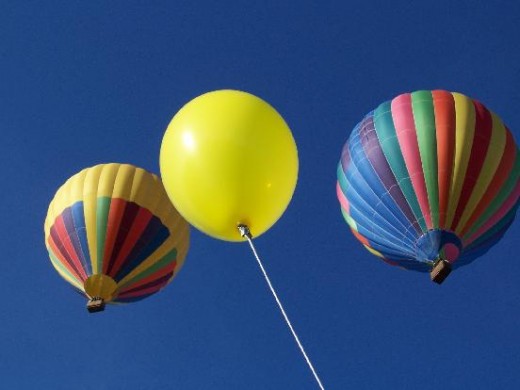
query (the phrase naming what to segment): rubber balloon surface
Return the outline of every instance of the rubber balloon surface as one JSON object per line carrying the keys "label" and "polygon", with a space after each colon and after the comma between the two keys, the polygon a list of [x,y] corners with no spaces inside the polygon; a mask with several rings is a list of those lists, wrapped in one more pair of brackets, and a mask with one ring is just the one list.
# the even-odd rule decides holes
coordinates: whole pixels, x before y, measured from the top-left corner
{"label": "rubber balloon surface", "polygon": [[499,118],[480,103],[461,94],[436,90],[407,93],[382,104],[366,116],[354,129],[344,147],[337,171],[337,194],[343,214],[352,231],[368,250],[391,264],[418,271],[426,272],[431,270],[433,262],[440,258],[449,262],[455,268],[468,264],[484,253],[502,237],[513,221],[519,204],[520,186],[519,182],[520,168],[518,148],[510,132]]}
{"label": "rubber balloon surface", "polygon": [[167,192],[175,206],[189,223],[212,237],[230,241],[242,241],[236,225],[243,224],[248,226],[253,236],[257,237],[270,228],[281,216],[290,202],[297,182],[298,166],[297,148],[289,127],[273,107],[259,98],[246,92],[231,90],[221,90],[204,94],[187,103],[174,117],[169,125],[163,138],[160,155],[160,166],[162,178]]}

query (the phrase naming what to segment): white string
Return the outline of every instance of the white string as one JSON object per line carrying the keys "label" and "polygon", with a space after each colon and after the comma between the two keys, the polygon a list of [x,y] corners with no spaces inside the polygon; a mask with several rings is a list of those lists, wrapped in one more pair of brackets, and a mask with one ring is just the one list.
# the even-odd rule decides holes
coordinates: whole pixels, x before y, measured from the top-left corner
{"label": "white string", "polygon": [[256,250],[252,241],[251,234],[250,235],[249,230],[246,226],[240,225],[239,229],[243,237],[247,239],[255,257],[259,265],[265,279],[274,297],[285,320],[289,328],[309,367],[321,390],[325,390],[318,375],[303,347],[282,305],[277,295],[265,270]]}

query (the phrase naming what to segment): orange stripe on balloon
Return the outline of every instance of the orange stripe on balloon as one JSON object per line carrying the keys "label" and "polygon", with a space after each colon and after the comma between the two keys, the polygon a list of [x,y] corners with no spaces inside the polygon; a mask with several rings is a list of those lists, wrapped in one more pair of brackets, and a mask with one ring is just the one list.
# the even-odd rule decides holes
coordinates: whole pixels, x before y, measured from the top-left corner
{"label": "orange stripe on balloon", "polygon": [[461,237],[465,235],[477,220],[486,210],[500,191],[503,185],[508,178],[514,166],[517,149],[514,140],[510,131],[506,127],[506,140],[505,147],[502,158],[493,178],[488,187],[485,193],[475,209],[472,215],[461,231],[460,234]]}
{"label": "orange stripe on balloon", "polygon": [[439,224],[440,228],[445,228],[452,176],[455,151],[455,128],[456,128],[454,100],[452,94],[446,91],[436,90],[432,92],[434,106],[437,146],[438,170],[439,200]]}
{"label": "orange stripe on balloon", "polygon": [[355,237],[363,244],[369,247],[370,247],[369,241],[363,236],[358,232],[352,228],[351,229],[351,230]]}
{"label": "orange stripe on balloon", "polygon": [[411,98],[411,94],[402,94],[391,101],[391,109],[400,148],[418,201],[425,221],[428,229],[433,228],[430,212],[429,201],[418,143],[412,108]]}

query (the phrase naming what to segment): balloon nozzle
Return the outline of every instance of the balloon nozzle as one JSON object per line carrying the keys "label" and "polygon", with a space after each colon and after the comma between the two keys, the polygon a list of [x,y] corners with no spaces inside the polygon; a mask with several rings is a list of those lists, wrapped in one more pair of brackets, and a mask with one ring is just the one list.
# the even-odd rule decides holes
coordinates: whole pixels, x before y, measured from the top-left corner
{"label": "balloon nozzle", "polygon": [[93,297],[88,301],[87,305],[87,309],[89,313],[93,313],[97,312],[104,311],[105,307],[105,303],[103,299],[100,297]]}
{"label": "balloon nozzle", "polygon": [[442,284],[443,282],[448,276],[451,272],[451,264],[447,260],[439,258],[433,263],[433,267],[430,273],[431,279],[434,282],[438,284]]}
{"label": "balloon nozzle", "polygon": [[249,229],[247,225],[243,224],[238,224],[237,228],[241,236],[242,237],[251,239],[252,237],[252,236]]}

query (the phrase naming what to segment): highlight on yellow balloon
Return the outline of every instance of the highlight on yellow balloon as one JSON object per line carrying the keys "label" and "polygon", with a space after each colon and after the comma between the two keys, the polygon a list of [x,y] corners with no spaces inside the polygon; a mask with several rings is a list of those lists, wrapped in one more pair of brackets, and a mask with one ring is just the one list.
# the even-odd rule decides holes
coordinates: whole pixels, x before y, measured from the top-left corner
{"label": "highlight on yellow balloon", "polygon": [[162,179],[168,194],[174,205],[189,223],[210,236],[229,241],[241,241],[245,240],[237,229],[237,225],[246,225],[254,237],[261,235],[279,219],[289,204],[295,189],[298,173],[298,157],[296,144],[287,124],[279,113],[265,101],[251,94],[235,90],[219,90],[203,94],[189,102],[174,116],[165,133],[160,150],[160,167]]}
{"label": "highlight on yellow balloon", "polygon": [[103,311],[106,303],[128,303],[143,299],[161,290],[175,277],[183,265],[189,246],[189,225],[175,209],[168,197],[160,180],[156,175],[131,165],[114,163],[99,165],[85,169],[73,176],[61,186],[50,204],[45,222],[45,241],[52,264],[60,275],[83,295],[89,299],[87,306],[89,312]]}

